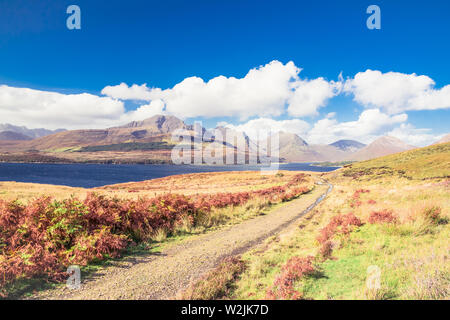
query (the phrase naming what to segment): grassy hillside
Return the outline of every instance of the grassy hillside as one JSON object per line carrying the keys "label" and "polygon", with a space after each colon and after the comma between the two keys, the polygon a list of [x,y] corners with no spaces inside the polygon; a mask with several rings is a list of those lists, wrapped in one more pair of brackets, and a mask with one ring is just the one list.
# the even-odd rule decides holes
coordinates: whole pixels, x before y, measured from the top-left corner
{"label": "grassy hillside", "polygon": [[388,175],[388,174],[406,177],[412,179],[425,179],[450,177],[450,143],[435,145],[419,149],[416,149],[366,161],[359,162],[346,167],[342,174],[347,176],[351,176],[356,178],[366,176],[370,177],[376,174]]}
{"label": "grassy hillside", "polygon": [[[199,288],[208,288],[208,292],[228,292],[224,295],[215,296],[221,298],[257,299],[450,299],[449,239],[450,235],[450,164],[450,144],[443,144],[353,164],[337,171],[321,175],[335,186],[333,192],[294,229],[270,239],[261,247],[247,253],[232,263],[228,263],[228,269],[221,265],[220,274],[233,281],[194,284],[188,292],[191,297],[201,298]],[[219,288],[224,283],[227,288]]]}

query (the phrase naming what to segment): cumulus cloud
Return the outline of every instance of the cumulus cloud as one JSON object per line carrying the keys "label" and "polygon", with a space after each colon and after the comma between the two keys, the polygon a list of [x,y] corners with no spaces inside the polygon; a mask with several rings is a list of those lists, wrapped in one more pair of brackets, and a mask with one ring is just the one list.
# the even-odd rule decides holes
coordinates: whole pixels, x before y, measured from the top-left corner
{"label": "cumulus cloud", "polygon": [[102,94],[110,97],[115,99],[128,100],[135,100],[150,101],[151,99],[150,89],[148,88],[146,84],[140,85],[133,84],[130,88],[127,84],[121,83],[120,85],[112,86],[106,86],[101,92]]}
{"label": "cumulus cloud", "polygon": [[318,108],[325,106],[329,99],[337,95],[341,88],[341,82],[335,82],[333,81],[329,82],[322,78],[318,78],[310,81],[302,81],[300,80],[294,83],[294,91],[290,99],[289,98],[288,113],[293,116],[298,117],[312,115],[316,115]]}
{"label": "cumulus cloud", "polygon": [[403,123],[398,127],[394,128],[394,129],[387,133],[387,135],[395,137],[410,145],[421,147],[429,145],[437,141],[443,137],[443,135],[436,135],[432,134],[431,129],[424,129],[416,128],[412,125],[407,123]]}
{"label": "cumulus cloud", "polygon": [[127,112],[124,107],[123,102],[109,97],[101,97],[94,95],[85,93],[77,94],[63,94],[55,92],[37,90],[25,88],[17,88],[4,85],[0,85],[0,116],[1,122],[27,126],[31,128],[44,127],[50,129],[64,128],[69,129],[94,128],[103,128],[121,124],[134,120],[142,120],[143,117],[147,117],[159,113],[163,110],[163,105],[162,101],[156,100],[147,105],[142,106],[136,110]]}
{"label": "cumulus cloud", "polygon": [[127,123],[133,121],[140,121],[151,117],[156,115],[167,114],[164,110],[165,106],[162,100],[154,100],[147,104],[139,106],[136,110],[129,111],[121,115],[118,121],[120,123]]}
{"label": "cumulus cloud", "polygon": [[356,140],[367,144],[372,142],[381,136],[391,136],[396,137],[408,144],[416,146],[424,146],[432,144],[442,138],[442,135],[434,135],[431,129],[424,129],[416,128],[407,122],[408,118],[406,114],[390,115],[382,112],[378,109],[370,109],[362,112],[356,121],[338,122],[336,118],[336,112],[328,113],[324,118],[319,120],[312,126],[306,122],[300,119],[276,120],[265,118],[254,119],[242,124],[236,125],[230,124],[226,122],[219,122],[217,126],[222,126],[239,131],[245,132],[251,139],[255,140],[266,132],[277,132],[282,131],[297,134],[311,144],[329,144],[339,140],[345,139]]}
{"label": "cumulus cloud", "polygon": [[385,134],[386,131],[391,129],[400,123],[406,122],[408,118],[406,114],[402,114],[391,116],[382,112],[378,109],[370,109],[362,112],[357,121],[339,122],[334,117],[334,115],[329,116],[316,122],[305,138],[308,142],[316,144],[328,144],[341,139],[351,139],[366,143],[370,143],[377,137]]}
{"label": "cumulus cloud", "polygon": [[354,78],[346,81],[343,88],[344,92],[351,93],[354,95],[354,100],[364,106],[372,108],[374,107],[381,108],[390,114],[394,114],[412,110],[430,110],[450,108],[450,84],[440,89],[434,89],[435,83],[432,79],[425,75],[407,74],[392,72],[383,73],[379,71],[367,70],[367,71],[356,74]]}
{"label": "cumulus cloud", "polygon": [[296,134],[300,136],[304,135],[310,127],[308,123],[302,120],[298,119],[281,120],[277,120],[266,118],[257,118],[249,121],[243,124],[238,125],[234,125],[223,122],[218,123],[218,126],[222,126],[239,131],[245,132],[251,139],[256,140],[265,138],[266,133],[272,133],[282,131]]}
{"label": "cumulus cloud", "polygon": [[292,61],[285,64],[278,61],[273,61],[265,65],[252,69],[242,78],[218,76],[206,82],[198,77],[188,77],[170,89],[149,88],[145,85],[138,86],[134,84],[130,87],[123,83],[117,86],[103,88],[102,93],[113,98],[124,99],[136,99],[149,100],[160,99],[165,102],[167,112],[180,117],[186,118],[199,116],[208,118],[219,117],[237,117],[244,121],[253,116],[265,117],[272,116],[279,116],[286,112],[286,105],[289,113],[294,116],[308,116],[317,114],[317,109],[325,105],[330,98],[337,94],[338,83],[329,82],[322,78],[307,80],[300,80],[299,75],[301,70]]}
{"label": "cumulus cloud", "polygon": [[[157,114],[170,114],[183,118],[220,118],[231,117],[245,123],[234,125],[224,122],[225,126],[245,132],[253,139],[259,131],[284,131],[298,134],[310,143],[330,143],[340,139],[353,139],[367,143],[382,135],[389,134],[414,145],[424,145],[437,138],[427,129],[418,129],[407,123],[406,111],[443,109],[450,108],[450,85],[437,89],[433,80],[429,76],[391,72],[386,73],[368,70],[344,81],[340,74],[338,81],[329,81],[321,77],[313,79],[300,79],[301,69],[292,62],[284,63],[273,61],[265,65],[252,69],[242,78],[219,76],[206,81],[198,77],[188,77],[171,88],[166,89],[149,87],[145,84],[128,86],[124,83],[103,88],[101,96],[86,93],[66,94],[0,85],[0,121],[34,128],[39,127],[76,129],[109,127],[147,118]],[[329,113],[312,125],[298,118],[318,115],[320,108],[325,107],[332,98],[342,93],[353,94],[354,100],[366,108],[356,121],[338,122],[334,111]],[[135,110],[126,110],[123,101],[137,101],[142,104]],[[270,118],[288,115],[294,119],[276,120]]]}

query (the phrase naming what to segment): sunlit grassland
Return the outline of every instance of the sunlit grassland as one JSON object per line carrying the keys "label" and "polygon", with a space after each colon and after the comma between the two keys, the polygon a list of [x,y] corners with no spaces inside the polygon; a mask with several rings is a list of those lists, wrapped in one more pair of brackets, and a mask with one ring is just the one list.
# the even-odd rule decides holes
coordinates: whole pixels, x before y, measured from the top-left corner
{"label": "sunlit grassland", "polygon": [[[236,289],[229,295],[239,299],[263,299],[288,260],[293,257],[315,256],[317,272],[312,276],[305,277],[295,283],[294,287],[308,299],[450,299],[450,225],[450,182],[449,143],[359,163],[323,176],[335,185],[334,191],[312,213],[305,217],[295,231],[270,239],[264,247],[249,252],[242,257],[248,266],[235,284]],[[339,235],[332,239],[333,250],[330,259],[320,258],[317,236],[333,217],[351,212],[365,224],[347,235]],[[381,288],[374,292],[366,288],[368,266],[378,266],[381,271]],[[390,211],[398,219],[398,223],[368,223],[371,212]],[[430,222],[425,213],[431,208],[439,208],[440,213],[438,221]],[[352,201],[355,191],[362,188],[371,191],[360,195],[357,202]],[[343,174],[347,171],[364,173],[353,176]],[[397,175],[397,170],[404,171]]]}
{"label": "sunlit grassland", "polygon": [[449,177],[450,157],[450,143],[445,143],[395,154],[375,159],[352,164],[347,170],[349,174],[356,173],[359,171],[370,173],[366,178],[376,179],[375,173],[385,172],[385,175],[399,176],[403,175],[408,178],[413,179],[427,179]]}

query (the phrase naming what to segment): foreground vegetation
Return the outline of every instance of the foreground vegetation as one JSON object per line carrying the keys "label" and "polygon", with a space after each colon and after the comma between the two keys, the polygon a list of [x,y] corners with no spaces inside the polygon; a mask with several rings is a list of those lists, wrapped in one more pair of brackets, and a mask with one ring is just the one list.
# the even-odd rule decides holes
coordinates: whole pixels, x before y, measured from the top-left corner
{"label": "foreground vegetation", "polygon": [[[143,197],[136,199],[113,198],[90,192],[84,200],[73,197],[61,200],[56,200],[49,197],[43,197],[31,200],[24,204],[17,200],[8,201],[0,200],[0,285],[7,289],[8,284],[18,279],[41,277],[54,281],[60,281],[66,278],[65,268],[72,264],[84,265],[109,258],[118,257],[123,250],[129,246],[148,241],[160,241],[171,235],[186,232],[199,227],[208,228],[228,222],[233,219],[243,219],[259,213],[265,206],[290,200],[310,191],[309,182],[305,174],[298,174],[291,177],[287,183],[269,188],[238,192],[206,193],[188,196],[179,194],[169,193],[152,197]],[[4,290],[2,295],[7,295],[9,290]]]}
{"label": "foreground vegetation", "polygon": [[216,277],[205,275],[200,282],[193,283],[184,296],[195,299],[215,298],[262,299],[450,299],[450,265],[449,261],[450,215],[450,145],[448,143],[353,164],[335,172],[322,175],[335,186],[334,190],[324,202],[304,218],[295,230],[270,239],[262,246],[228,262],[228,268],[222,265]]}

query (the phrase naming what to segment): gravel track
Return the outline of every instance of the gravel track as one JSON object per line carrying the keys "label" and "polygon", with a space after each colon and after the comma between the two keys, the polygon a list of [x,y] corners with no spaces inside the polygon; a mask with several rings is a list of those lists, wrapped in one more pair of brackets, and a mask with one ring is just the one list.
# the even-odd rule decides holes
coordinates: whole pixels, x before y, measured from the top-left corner
{"label": "gravel track", "polygon": [[274,210],[266,215],[262,215],[244,222],[200,235],[187,238],[179,243],[168,246],[160,253],[143,256],[126,257],[114,262],[112,266],[108,266],[82,282],[81,289],[71,291],[63,286],[59,288],[41,292],[35,295],[32,299],[173,299],[177,293],[203,274],[216,266],[223,257],[242,253],[259,244],[270,236],[275,235],[295,224],[300,218],[312,209],[332,190],[332,186],[319,183],[313,191]]}

